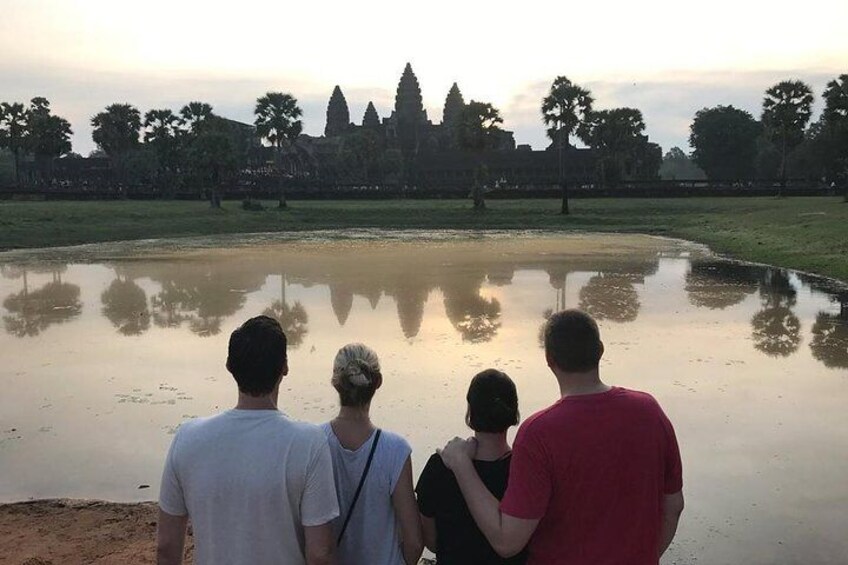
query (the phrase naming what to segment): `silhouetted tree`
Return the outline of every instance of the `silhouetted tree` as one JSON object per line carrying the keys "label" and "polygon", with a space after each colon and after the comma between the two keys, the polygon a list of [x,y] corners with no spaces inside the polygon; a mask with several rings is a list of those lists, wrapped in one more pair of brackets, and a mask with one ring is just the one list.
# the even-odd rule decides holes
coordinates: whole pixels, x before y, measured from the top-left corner
{"label": "silhouetted tree", "polygon": [[569,138],[576,133],[577,129],[585,120],[592,109],[593,99],[589,90],[583,88],[572,82],[566,76],[558,76],[553,82],[547,96],[543,98],[541,109],[543,122],[547,127],[547,136],[557,145],[558,157],[558,180],[562,194],[561,214],[569,214],[567,183],[564,175],[563,154],[564,145],[570,145]]}
{"label": "silhouetted tree", "polygon": [[762,130],[761,126],[748,112],[729,106],[720,106],[705,108],[697,112],[690,128],[689,142],[693,149],[692,158],[711,180],[731,180],[752,178],[755,170],[755,163],[758,153],[758,139]]}
{"label": "silhouetted tree", "polygon": [[279,186],[279,208],[287,208],[284,176],[282,163],[283,157],[283,149],[292,146],[295,139],[302,133],[302,123],[300,119],[302,112],[295,97],[288,93],[276,92],[269,92],[258,99],[254,110],[256,131],[260,137],[267,140],[274,147],[275,163]]}
{"label": "silhouetted tree", "polygon": [[814,99],[811,88],[801,81],[783,81],[766,90],[763,102],[762,122],[771,141],[777,145],[781,154],[780,177],[781,181],[778,195],[782,197],[782,191],[785,186],[787,157],[788,153],[803,141],[804,131],[811,117],[811,107]]}
{"label": "silhouetted tree", "polygon": [[176,172],[179,167],[182,156],[180,151],[183,134],[181,127],[183,120],[169,109],[151,109],[144,116],[144,143],[152,148],[157,157],[160,180],[169,186],[173,185],[176,176]]}
{"label": "silhouetted tree", "polygon": [[16,184],[20,184],[20,159],[21,153],[26,144],[27,128],[28,119],[26,110],[23,104],[19,103],[11,103],[3,102],[0,106],[0,148],[6,148],[13,154]]}
{"label": "silhouetted tree", "polygon": [[195,131],[189,136],[187,144],[187,161],[196,178],[204,185],[210,187],[209,192],[210,205],[214,208],[221,208],[221,187],[225,180],[231,178],[238,172],[246,157],[246,149],[243,138],[231,123],[224,119],[214,115],[205,119],[196,126]]}
{"label": "silhouetted tree", "polygon": [[45,98],[37,97],[32,99],[30,108],[27,114],[27,128],[26,147],[33,155],[39,172],[44,180],[52,174],[53,160],[71,151],[70,137],[73,133],[69,122],[63,118],[52,114],[49,101]]}
{"label": "silhouetted tree", "polygon": [[93,128],[92,135],[93,140],[107,155],[118,172],[119,178],[122,182],[126,181],[125,161],[128,154],[139,146],[139,132],[141,128],[141,117],[138,109],[128,104],[112,104],[106,108],[104,112],[99,113],[92,118],[91,123]]}
{"label": "silhouetted tree", "polygon": [[192,101],[185,105],[180,111],[183,125],[186,125],[191,133],[198,134],[198,126],[214,115],[212,106],[208,103],[197,101]]}
{"label": "silhouetted tree", "polygon": [[578,135],[586,144],[597,152],[600,182],[603,187],[612,176],[615,182],[624,177],[628,162],[632,164],[637,159],[640,152],[647,149],[643,146],[649,143],[644,135],[645,126],[641,111],[631,108],[616,108],[611,110],[591,111],[578,128]]}
{"label": "silhouetted tree", "polygon": [[471,100],[463,109],[457,129],[457,140],[460,147],[473,153],[476,157],[477,162],[472,189],[473,206],[475,210],[485,210],[485,202],[483,192],[487,179],[487,171],[482,159],[485,151],[496,147],[501,130],[499,126],[503,121],[498,110],[492,104]]}
{"label": "silhouetted tree", "polygon": [[825,105],[821,120],[822,124],[821,135],[825,148],[819,148],[821,152],[826,154],[826,168],[832,178],[840,178],[844,186],[844,200],[848,203],[848,74],[843,74],[829,82],[823,94]]}

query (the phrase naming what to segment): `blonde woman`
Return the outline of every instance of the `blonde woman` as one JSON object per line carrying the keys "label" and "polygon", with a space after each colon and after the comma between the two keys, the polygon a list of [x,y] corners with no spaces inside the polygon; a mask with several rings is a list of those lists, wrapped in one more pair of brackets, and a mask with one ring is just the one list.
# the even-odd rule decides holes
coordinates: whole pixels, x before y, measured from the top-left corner
{"label": "blonde woman", "polygon": [[372,423],[369,415],[371,402],[383,379],[378,358],[373,350],[363,344],[349,344],[339,350],[334,361],[332,383],[339,395],[341,405],[338,416],[323,426],[330,446],[340,513],[334,524],[334,531],[338,545],[337,560],[340,565],[416,565],[423,550],[421,526],[413,489],[411,461],[411,448],[406,440],[394,433],[376,428]]}

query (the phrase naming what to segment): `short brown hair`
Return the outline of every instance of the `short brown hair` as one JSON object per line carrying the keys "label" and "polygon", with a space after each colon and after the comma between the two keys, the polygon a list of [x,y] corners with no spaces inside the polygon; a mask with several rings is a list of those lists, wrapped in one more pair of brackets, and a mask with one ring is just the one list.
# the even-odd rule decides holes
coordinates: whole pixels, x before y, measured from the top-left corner
{"label": "short brown hair", "polygon": [[578,373],[590,371],[598,367],[603,350],[598,326],[594,319],[584,312],[574,309],[570,309],[553,314],[549,319],[545,327],[544,340],[546,354],[561,370]]}
{"label": "short brown hair", "polygon": [[269,394],[273,391],[280,379],[283,370],[287,362],[287,339],[278,321],[266,316],[258,316],[248,320],[233,332],[230,336],[226,366],[235,379],[241,392],[255,397]]}

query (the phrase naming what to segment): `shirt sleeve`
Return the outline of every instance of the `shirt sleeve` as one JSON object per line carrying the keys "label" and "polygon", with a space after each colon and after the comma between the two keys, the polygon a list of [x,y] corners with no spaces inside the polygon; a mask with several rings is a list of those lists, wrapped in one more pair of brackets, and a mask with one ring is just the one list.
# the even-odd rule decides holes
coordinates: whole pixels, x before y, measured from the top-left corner
{"label": "shirt sleeve", "polygon": [[682,463],[675,432],[671,423],[660,407],[660,421],[663,429],[665,440],[663,488],[664,494],[673,494],[681,491],[683,486],[682,471]]}
{"label": "shirt sleeve", "polygon": [[523,427],[519,432],[514,443],[507,488],[500,506],[502,512],[514,517],[524,519],[540,519],[545,515],[552,493],[552,477],[548,458],[540,441],[532,432],[532,428]]}
{"label": "shirt sleeve", "polygon": [[307,470],[306,484],[301,500],[301,525],[306,526],[317,526],[325,524],[331,521],[339,515],[338,502],[333,473],[332,459],[324,431],[318,430],[313,451],[313,459]]}
{"label": "shirt sleeve", "polygon": [[183,516],[187,514],[187,510],[182,486],[180,482],[175,461],[178,441],[180,435],[179,430],[174,438],[167,454],[161,482],[159,498],[159,505],[162,511],[173,516]]}
{"label": "shirt sleeve", "polygon": [[436,499],[437,480],[438,454],[433,454],[429,459],[421,473],[416,486],[416,492],[419,511],[423,516],[434,518],[437,504]]}
{"label": "shirt sleeve", "polygon": [[[397,441],[394,441],[392,447],[392,463],[389,468],[390,470],[390,492],[393,493],[397,484],[406,461],[410,458],[412,451],[411,447],[407,441],[399,436],[397,436]],[[377,448],[379,451],[379,443]]]}

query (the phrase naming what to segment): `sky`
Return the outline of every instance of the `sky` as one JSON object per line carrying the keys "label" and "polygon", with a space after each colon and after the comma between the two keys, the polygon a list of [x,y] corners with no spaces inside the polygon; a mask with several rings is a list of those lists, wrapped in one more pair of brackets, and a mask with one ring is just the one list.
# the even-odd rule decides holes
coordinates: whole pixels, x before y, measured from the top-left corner
{"label": "sky", "polygon": [[425,3],[396,0],[326,1],[240,0],[236,2],[184,0],[0,0],[0,101],[27,101],[36,95],[50,98],[54,111],[72,121],[74,150],[85,155],[94,149],[89,118],[113,102],[132,103],[144,112],[152,108],[178,109],[191,99],[210,102],[219,115],[251,123],[255,99],[269,90],[291,92],[304,108],[304,133],[320,135],[324,129],[326,105],[335,84],[342,86],[354,122],[360,123],[368,101],[373,101],[381,118],[390,115],[398,80],[406,62],[410,62],[419,80],[430,120],[441,121],[444,99],[452,83],[457,82],[465,98],[491,102],[503,113],[504,128],[515,132],[516,141],[541,149],[547,145],[539,104],[556,75],[564,75],[593,92],[596,109],[629,106],[643,111],[649,136],[666,150],[675,145],[688,150],[688,128],[697,109],[729,103],[759,116],[763,90],[782,79],[803,79],[813,87],[818,111],[826,82],[848,71],[848,0],[714,0],[570,1],[431,0]]}

